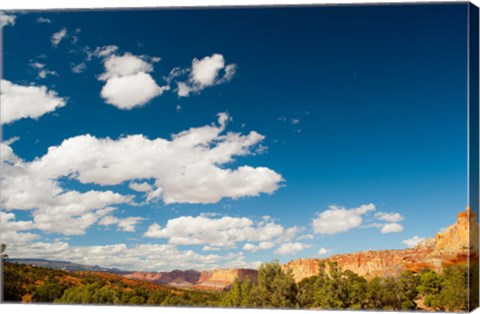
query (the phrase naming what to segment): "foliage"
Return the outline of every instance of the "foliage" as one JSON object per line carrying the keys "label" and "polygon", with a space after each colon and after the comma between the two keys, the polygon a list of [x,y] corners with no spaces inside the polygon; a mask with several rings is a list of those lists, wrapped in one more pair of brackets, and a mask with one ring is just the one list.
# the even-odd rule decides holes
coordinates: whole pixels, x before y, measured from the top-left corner
{"label": "foliage", "polygon": [[[320,262],[316,276],[306,278],[296,284],[290,271],[283,270],[277,260],[261,265],[258,272],[258,282],[254,282],[247,276],[241,280],[237,279],[227,292],[216,292],[196,290],[185,290],[161,286],[156,284],[127,279],[119,275],[94,272],[71,272],[9,263],[5,263],[3,278],[4,288],[4,301],[12,301],[78,304],[115,304],[177,306],[213,306],[254,308],[295,308],[405,310],[416,309],[418,300],[422,299],[425,305],[432,309],[442,311],[466,311],[468,307],[468,286],[467,281],[471,273],[466,265],[447,266],[440,274],[430,269],[415,273],[406,271],[397,276],[375,278],[368,281],[352,271],[340,269],[337,264]],[[478,265],[473,265],[473,270],[478,269]]]}
{"label": "foliage", "polygon": [[180,305],[215,306],[219,304],[220,296],[217,292],[191,291],[169,288],[150,283],[126,279],[118,275],[89,272],[70,272],[39,267],[9,263],[5,263],[4,272],[4,300],[8,302],[17,302],[21,301],[30,302],[74,304],[121,304],[140,305],[144,304],[157,305]]}

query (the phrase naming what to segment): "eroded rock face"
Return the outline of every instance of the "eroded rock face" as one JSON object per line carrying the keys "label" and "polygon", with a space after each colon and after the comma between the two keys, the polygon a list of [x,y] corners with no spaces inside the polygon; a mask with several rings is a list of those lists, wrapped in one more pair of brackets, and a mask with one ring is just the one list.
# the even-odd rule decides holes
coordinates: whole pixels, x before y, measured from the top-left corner
{"label": "eroded rock face", "polygon": [[175,270],[170,272],[137,272],[129,274],[124,275],[126,278],[153,282],[165,285],[180,287],[190,287],[198,283],[200,278],[201,273],[197,271],[193,270],[189,270],[183,271],[179,270]]}
{"label": "eroded rock face", "polygon": [[231,286],[236,278],[243,279],[248,276],[252,282],[257,283],[257,270],[251,269],[215,269],[217,270],[199,272],[194,270],[190,270],[184,271],[176,270],[169,272],[137,272],[124,275],[125,278],[154,282],[160,284],[182,288],[192,288],[212,290],[224,290]]}
{"label": "eroded rock face", "polygon": [[[348,254],[335,255],[322,260],[336,262],[342,270],[350,270],[368,279],[378,276],[387,276],[396,275],[405,270],[418,271],[424,268],[433,269],[440,272],[445,265],[467,262],[470,255],[478,255],[478,231],[479,227],[474,213],[467,207],[466,211],[458,214],[456,223],[450,226],[444,231],[437,234],[434,238],[426,239],[413,248],[401,250],[368,251]],[[318,262],[323,259],[299,259],[291,261],[283,266],[285,270],[290,269],[297,283],[304,278],[316,275],[318,271]]]}
{"label": "eroded rock face", "polygon": [[229,288],[234,282],[237,278],[241,280],[248,276],[252,282],[257,283],[257,270],[251,269],[218,269],[206,272],[202,272],[201,278],[203,279],[194,287],[200,289],[210,289],[223,290]]}
{"label": "eroded rock face", "polygon": [[[461,252],[466,253],[470,250],[478,251],[478,224],[476,220],[476,215],[467,207],[466,211],[458,214],[456,223],[450,226],[444,231],[438,233],[435,237],[435,252],[440,253],[452,253]],[[470,243],[470,235],[477,235],[471,238],[477,240]]]}

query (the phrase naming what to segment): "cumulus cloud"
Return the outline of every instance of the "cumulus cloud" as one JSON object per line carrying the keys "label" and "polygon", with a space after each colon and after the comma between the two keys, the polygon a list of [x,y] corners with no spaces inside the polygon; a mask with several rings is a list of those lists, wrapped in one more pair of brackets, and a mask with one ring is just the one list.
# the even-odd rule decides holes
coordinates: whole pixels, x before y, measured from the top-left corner
{"label": "cumulus cloud", "polygon": [[[164,228],[157,224],[152,224],[144,235],[145,237],[160,238],[167,238],[170,244],[183,245],[193,245],[208,244],[209,246],[224,247],[233,247],[238,242],[248,241],[253,242],[266,242],[282,235],[284,231],[283,227],[271,221],[265,221],[255,222],[248,218],[242,217],[233,217],[227,216],[219,218],[210,218],[202,216],[193,217],[191,216],[182,216],[173,219],[169,219]],[[271,244],[263,243],[263,248]],[[249,247],[247,244],[247,251]]]}
{"label": "cumulus cloud", "polygon": [[32,85],[28,86],[18,85],[6,80],[1,80],[0,100],[2,107],[1,117],[2,123],[7,124],[23,118],[28,118],[37,119],[41,116],[49,112],[55,111],[58,108],[62,107],[66,104],[66,100],[58,96],[56,92],[51,90],[48,90],[46,86],[36,86]]}
{"label": "cumulus cloud", "polygon": [[304,243],[298,242],[289,242],[282,244],[276,251],[275,249],[275,253],[281,255],[285,255],[289,254],[292,255],[309,247],[311,246],[309,245]]}
{"label": "cumulus cloud", "polygon": [[132,198],[110,191],[96,191],[92,190],[84,193],[73,191],[69,191],[53,197],[48,204],[41,204],[33,213],[35,227],[49,233],[61,233],[67,235],[80,235],[85,234],[86,230],[105,216],[114,210],[110,205],[128,203]]}
{"label": "cumulus cloud", "polygon": [[65,190],[58,181],[58,177],[52,178],[46,173],[32,169],[32,163],[26,162],[18,157],[8,145],[1,143],[1,147],[2,175],[1,179],[2,193],[1,205],[6,210],[27,210],[32,211],[34,227],[49,233],[54,232],[70,235],[77,235],[84,234],[87,228],[94,224],[113,210],[110,205],[130,202],[133,196],[125,196],[109,191],[88,191],[83,193],[76,191]]}
{"label": "cumulus cloud", "polygon": [[279,188],[283,179],[281,175],[265,167],[241,166],[235,169],[223,168],[224,165],[233,161],[235,156],[248,155],[264,137],[254,131],[244,135],[237,133],[222,134],[229,118],[227,114],[219,114],[218,125],[209,125],[184,131],[172,136],[171,140],[161,139],[148,139],[142,135],[131,135],[115,140],[108,138],[101,139],[88,135],[78,136],[67,139],[60,145],[50,147],[48,153],[28,164],[32,171],[54,179],[66,176],[84,183],[92,183],[102,185],[115,185],[134,180],[154,179],[154,186],[147,196],[149,202],[160,198],[165,204],[180,203],[215,203],[226,197],[235,199],[250,196],[257,196],[261,193],[271,194]]}
{"label": "cumulus cloud", "polygon": [[11,25],[11,26],[15,25],[16,16],[15,15],[7,14],[4,12],[0,11],[0,29],[6,26]]}
{"label": "cumulus cloud", "polygon": [[397,222],[402,221],[404,218],[401,214],[392,212],[388,213],[382,212],[378,212],[374,215],[377,219],[385,221],[394,223]]}
{"label": "cumulus cloud", "polygon": [[[59,241],[54,242],[33,242],[23,246],[8,246],[9,256],[13,258],[18,257],[23,257],[40,258],[54,260],[64,260],[67,256],[69,261],[76,263],[88,265],[100,265],[104,267],[114,267],[125,270],[168,271],[175,269],[189,269],[193,268],[201,270],[214,268],[238,258],[238,255],[225,257],[213,254],[204,255],[198,254],[191,250],[180,250],[176,247],[172,245],[152,244],[141,244],[128,246],[124,244],[101,245],[91,246],[72,246],[65,242]],[[244,260],[240,256],[240,261]]]}
{"label": "cumulus cloud", "polygon": [[146,182],[139,183],[133,182],[132,181],[129,185],[129,188],[135,191],[140,192],[149,192],[153,189],[151,185]]}
{"label": "cumulus cloud", "polygon": [[17,221],[14,213],[0,212],[0,236],[2,243],[8,243],[12,245],[23,245],[26,243],[39,237],[37,234],[22,232],[18,231],[24,231],[34,229],[34,225],[33,221]]}
{"label": "cumulus cloud", "polygon": [[140,72],[132,75],[113,77],[108,79],[101,91],[101,95],[107,103],[112,105],[120,109],[127,110],[142,106],[148,103],[152,99],[162,94],[164,91],[169,89],[169,86],[159,87],[150,75],[144,72]]}
{"label": "cumulus cloud", "polygon": [[332,251],[325,248],[320,248],[318,252],[318,255],[325,255],[331,252]]}
{"label": "cumulus cloud", "polygon": [[152,63],[159,60],[155,58],[148,58],[144,56],[135,56],[129,53],[126,53],[120,56],[114,54],[119,47],[114,46],[103,46],[100,50],[93,52],[96,56],[104,58],[104,64],[105,72],[98,77],[98,79],[106,82],[101,91],[101,96],[106,102],[120,109],[127,110],[143,106],[151,100],[170,88],[168,85],[161,87],[158,85],[149,73],[153,71]]}
{"label": "cumulus cloud", "polygon": [[[261,193],[272,193],[281,186],[282,176],[265,167],[242,166],[232,169],[222,167],[236,156],[248,155],[263,136],[253,131],[245,135],[234,133],[222,134],[230,117],[225,114],[219,114],[218,125],[213,124],[181,132],[172,136],[171,140],[161,139],[148,139],[141,135],[128,136],[115,140],[109,138],[99,139],[89,135],[79,136],[67,139],[58,146],[51,146],[46,154],[28,162],[18,157],[7,143],[1,143],[2,179],[2,207],[6,210],[24,210],[31,211],[36,228],[47,231],[73,235],[84,234],[87,229],[111,214],[110,206],[132,202],[133,196],[120,194],[104,189],[86,191],[82,192],[70,190],[60,182],[64,177],[85,184],[113,186],[128,182],[131,189],[144,193],[147,201],[162,200],[165,204],[178,203],[215,203],[225,197],[236,198],[259,195]],[[126,231],[131,230],[136,221],[129,220],[121,222],[117,221],[117,226]],[[266,226],[256,226],[268,233],[270,227],[277,228],[275,224],[263,222]],[[105,223],[113,219],[109,218],[102,221]],[[287,230],[286,235],[294,231]],[[150,184],[145,180],[152,180]]]}
{"label": "cumulus cloud", "polygon": [[374,204],[368,204],[357,207],[358,208],[347,209],[341,206],[331,205],[328,210],[322,212],[313,220],[312,225],[314,233],[327,234],[334,234],[347,231],[351,229],[359,227],[363,222],[362,215],[367,213],[376,209]]}
{"label": "cumulus cloud", "polygon": [[100,220],[98,224],[101,225],[107,226],[111,225],[115,225],[119,228],[117,229],[126,232],[133,232],[135,231],[135,227],[139,222],[143,220],[143,218],[141,217],[136,217],[118,218],[114,216],[109,215],[104,217]]}
{"label": "cumulus cloud", "polygon": [[389,233],[395,233],[403,231],[403,229],[404,229],[402,225],[397,223],[388,223],[390,224],[386,224],[381,228],[381,232],[382,234]]}
{"label": "cumulus cloud", "polygon": [[[187,97],[192,93],[196,93],[208,87],[221,84],[230,81],[235,74],[237,68],[235,64],[225,64],[225,60],[223,55],[217,53],[211,56],[207,56],[200,60],[195,58],[192,62],[191,69],[187,70],[190,74],[188,80],[184,82],[177,82],[177,93],[179,97]],[[174,77],[182,74],[182,71],[178,69],[173,69],[177,71],[172,71],[170,77]]]}
{"label": "cumulus cloud", "polygon": [[414,247],[424,240],[426,239],[424,238],[416,235],[411,238],[402,241],[403,245],[404,243],[408,248]]}
{"label": "cumulus cloud", "polygon": [[62,28],[62,29],[52,35],[51,39],[51,43],[53,47],[57,47],[60,43],[67,35],[67,30],[66,28]]}
{"label": "cumulus cloud", "polygon": [[44,63],[37,62],[34,62],[30,63],[30,65],[33,69],[37,71],[37,74],[38,78],[44,79],[47,78],[48,75],[57,76],[58,76],[58,73],[56,71],[50,70],[48,69]]}
{"label": "cumulus cloud", "polygon": [[275,245],[275,243],[273,242],[261,242],[257,245],[250,243],[246,243],[243,247],[242,249],[246,251],[251,251],[252,253],[261,250],[265,250],[273,248]]}

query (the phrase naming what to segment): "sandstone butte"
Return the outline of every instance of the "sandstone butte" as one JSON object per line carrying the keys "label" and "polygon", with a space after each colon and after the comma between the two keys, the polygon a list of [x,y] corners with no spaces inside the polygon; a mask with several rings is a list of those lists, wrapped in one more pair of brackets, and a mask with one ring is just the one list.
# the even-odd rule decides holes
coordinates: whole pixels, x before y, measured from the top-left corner
{"label": "sandstone butte", "polygon": [[[281,266],[285,271],[290,268],[296,283],[307,277],[316,275],[318,270],[318,261],[335,261],[342,270],[350,270],[368,279],[378,276],[390,276],[398,274],[405,270],[418,271],[426,267],[440,272],[445,265],[464,263],[471,257],[478,257],[478,236],[479,226],[474,213],[467,207],[465,211],[458,214],[456,223],[450,226],[444,231],[437,233],[435,237],[424,240],[414,247],[401,250],[390,250],[364,251],[355,253],[335,255],[324,259],[314,258],[299,259],[293,260]],[[237,278],[242,279],[248,276],[253,282],[257,282],[257,271],[253,269],[214,269],[216,270],[199,272],[194,270],[163,272],[154,273],[148,272],[137,272],[128,274],[123,276],[132,279],[143,280],[176,287],[215,290],[221,290],[228,289]]]}

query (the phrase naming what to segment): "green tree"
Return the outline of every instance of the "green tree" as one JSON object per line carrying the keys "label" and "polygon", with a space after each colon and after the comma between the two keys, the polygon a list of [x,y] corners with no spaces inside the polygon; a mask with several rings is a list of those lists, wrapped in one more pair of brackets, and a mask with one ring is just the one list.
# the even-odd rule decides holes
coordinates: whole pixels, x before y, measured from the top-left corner
{"label": "green tree", "polygon": [[441,310],[454,311],[463,311],[467,310],[468,306],[468,267],[465,265],[459,265],[457,266],[448,266],[443,270],[442,287],[439,297],[439,302]]}
{"label": "green tree", "polygon": [[417,287],[417,290],[421,296],[425,297],[425,305],[432,308],[437,309],[441,306],[440,301],[439,295],[441,290],[442,285],[442,281],[439,275],[435,271],[431,270],[423,270],[419,275],[419,283]]}
{"label": "green tree", "polygon": [[284,272],[279,264],[278,260],[275,261],[260,265],[258,272],[258,283],[256,291],[256,305],[260,307],[292,308],[297,306],[296,296],[297,292],[296,285],[290,269]]}
{"label": "green tree", "polygon": [[48,282],[44,284],[39,286],[35,286],[32,293],[32,301],[41,302],[52,302],[56,299],[61,297],[63,294],[66,287],[58,284],[59,283],[56,283]]}
{"label": "green tree", "polygon": [[221,303],[222,306],[233,307],[243,307],[243,308],[255,306],[255,292],[256,288],[248,276],[247,276],[242,280],[236,279],[232,285],[229,291],[225,294]]}
{"label": "green tree", "polygon": [[365,301],[365,307],[369,309],[383,309],[385,305],[384,300],[384,285],[381,278],[377,277],[371,280],[367,284],[366,288]]}
{"label": "green tree", "polygon": [[12,302],[17,301],[21,301],[23,296],[26,292],[23,283],[23,278],[21,268],[15,264],[5,263],[4,267],[3,278],[3,300]]}
{"label": "green tree", "polygon": [[311,276],[313,277],[308,277],[301,280],[297,285],[297,301],[300,307],[303,308],[310,308],[314,306],[315,302],[314,297],[314,293],[316,285],[317,277],[319,276]]}
{"label": "green tree", "polygon": [[367,283],[366,279],[353,272],[349,270],[343,271],[341,282],[342,282],[344,294],[343,293],[344,300],[342,300],[343,305],[347,308],[354,309],[360,309],[364,307],[365,299],[366,299]]}

